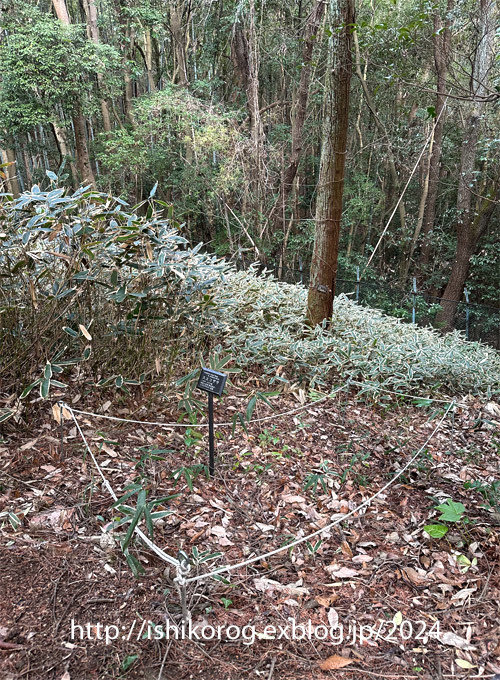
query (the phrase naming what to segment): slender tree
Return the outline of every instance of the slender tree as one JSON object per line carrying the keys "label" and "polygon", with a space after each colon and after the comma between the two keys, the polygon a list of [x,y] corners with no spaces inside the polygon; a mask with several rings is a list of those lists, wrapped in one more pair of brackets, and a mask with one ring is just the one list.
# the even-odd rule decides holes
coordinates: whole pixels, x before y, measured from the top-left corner
{"label": "slender tree", "polygon": [[[88,150],[86,132],[86,123],[81,108],[81,103],[77,100],[74,105],[73,122],[77,164],[81,180],[85,183],[95,186],[95,179]],[[64,24],[69,26],[71,22],[66,5],[65,0],[52,0],[54,9],[59,20]]]}
{"label": "slender tree", "polygon": [[[285,231],[286,215],[288,203],[301,158],[304,145],[304,125],[306,116],[311,76],[314,47],[317,42],[318,33],[324,13],[325,0],[318,0],[314,6],[305,25],[301,61],[301,73],[293,108],[291,132],[291,148],[286,168],[284,170],[281,184],[279,197],[273,212],[274,222],[273,226],[275,231],[281,230]],[[286,246],[286,237],[282,252],[282,260],[285,256]]]}
{"label": "slender tree", "polygon": [[325,111],[320,166],[317,191],[315,238],[311,266],[307,316],[310,324],[316,324],[331,317],[337,270],[340,229],[342,214],[342,203],[349,114],[350,87],[352,70],[351,44],[354,19],[354,0],[330,0],[329,11],[329,19],[331,34],[329,47],[325,91]]}
{"label": "slender tree", "polygon": [[471,259],[495,209],[498,190],[498,179],[492,186],[487,188],[487,195],[477,200],[477,186],[475,176],[475,170],[482,120],[486,105],[485,99],[488,92],[488,85],[490,74],[495,57],[495,36],[497,24],[498,10],[496,0],[479,0],[479,16],[473,68],[470,83],[470,101],[465,122],[460,161],[460,172],[458,181],[456,233],[457,239],[456,251],[449,279],[443,294],[442,310],[437,317],[437,321],[442,323],[444,330],[452,330],[457,306],[457,300],[461,299],[469,271]]}
{"label": "slender tree", "polygon": [[437,80],[436,85],[436,94],[435,115],[437,119],[434,134],[431,158],[430,156],[428,187],[423,226],[423,241],[421,255],[421,262],[425,265],[429,262],[431,254],[432,231],[436,217],[436,210],[438,193],[445,119],[445,115],[443,111],[446,101],[446,81],[449,65],[451,38],[451,12],[453,8],[453,0],[447,0],[446,14],[444,21],[438,10],[434,16],[433,53]]}

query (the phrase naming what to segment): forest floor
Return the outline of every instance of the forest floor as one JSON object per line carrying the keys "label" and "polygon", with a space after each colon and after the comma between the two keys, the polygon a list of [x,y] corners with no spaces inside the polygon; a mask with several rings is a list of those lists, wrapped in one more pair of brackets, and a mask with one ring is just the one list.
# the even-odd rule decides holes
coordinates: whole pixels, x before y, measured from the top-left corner
{"label": "forest floor", "polygon": [[[47,405],[28,437],[11,425],[0,445],[0,512],[11,509],[22,523],[18,526],[1,517],[0,646],[0,680],[86,680],[116,678],[235,680],[242,678],[280,679],[365,678],[500,678],[500,514],[484,506],[484,497],[463,483],[499,476],[498,407],[470,398],[445,421],[414,466],[365,509],[317,539],[234,571],[226,582],[210,578],[187,586],[194,640],[160,639],[152,625],[180,623],[180,606],[172,569],[136,541],[131,549],[146,571],[135,579],[117,543],[103,532],[116,513],[74,426],[67,422],[65,454],[61,461],[57,426]],[[171,470],[206,462],[206,439],[198,439],[196,432],[154,429],[79,416],[79,421],[111,485],[119,496],[128,484],[144,479],[151,498],[179,494],[163,505],[173,513],[155,523],[154,542],[174,557],[181,548],[192,558],[208,550],[222,555],[192,567],[190,576],[272,550],[290,538],[309,534],[350,510],[379,490],[424,443],[443,412],[407,404],[372,405],[343,394],[340,398],[309,405],[300,412],[231,431],[230,427],[218,429],[216,478],[211,481],[194,470],[191,490],[184,474],[174,481]],[[130,399],[107,413],[142,420],[175,421],[178,416]],[[435,507],[449,498],[466,506],[460,522],[440,522]],[[236,395],[216,404],[216,420],[227,421],[247,404]],[[299,405],[291,393],[273,399],[275,414]],[[443,539],[430,538],[422,528],[437,522],[450,527]],[[74,407],[96,411],[100,406],[89,395]],[[259,401],[254,417],[273,415],[273,409]],[[208,635],[220,625],[221,639],[203,641],[200,628]],[[143,446],[170,451],[147,457]],[[319,639],[332,627],[336,638]]]}

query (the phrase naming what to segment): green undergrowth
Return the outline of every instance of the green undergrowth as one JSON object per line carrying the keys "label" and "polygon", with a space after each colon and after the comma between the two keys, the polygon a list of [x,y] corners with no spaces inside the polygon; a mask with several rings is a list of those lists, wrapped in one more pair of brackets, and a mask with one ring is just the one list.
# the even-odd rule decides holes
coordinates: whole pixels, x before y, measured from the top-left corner
{"label": "green undergrowth", "polygon": [[500,354],[478,343],[466,342],[458,332],[443,336],[431,329],[422,329],[369,308],[359,306],[343,295],[335,299],[332,322],[312,329],[305,324],[307,289],[277,281],[272,276],[254,271],[236,272],[229,263],[202,251],[202,243],[190,248],[171,205],[154,199],[155,187],[147,200],[133,207],[121,199],[83,187],[72,193],[58,186],[58,177],[47,172],[46,187],[35,186],[16,199],[0,195],[0,378],[9,406],[0,410],[0,423],[12,417],[24,404],[69,393],[77,385],[110,389],[117,398],[146,383],[171,396],[173,383],[199,366],[200,359],[211,363],[216,356],[224,357],[224,370],[255,368],[264,374],[270,384],[282,381],[327,388],[333,381],[351,379],[398,391],[422,395],[424,389],[430,392],[495,394],[500,392]]}
{"label": "green undergrowth", "polygon": [[303,286],[278,282],[271,276],[246,272],[232,272],[219,288],[215,298],[226,327],[222,344],[240,366],[260,365],[271,383],[278,380],[303,381],[315,386],[325,385],[334,377],[372,382],[389,389],[421,393],[423,387],[448,393],[482,393],[489,396],[500,391],[500,355],[494,350],[477,342],[467,342],[459,332],[443,335],[429,328],[421,328],[386,315],[380,311],[360,306],[343,295],[335,298],[332,322],[312,329],[304,324],[308,292]]}

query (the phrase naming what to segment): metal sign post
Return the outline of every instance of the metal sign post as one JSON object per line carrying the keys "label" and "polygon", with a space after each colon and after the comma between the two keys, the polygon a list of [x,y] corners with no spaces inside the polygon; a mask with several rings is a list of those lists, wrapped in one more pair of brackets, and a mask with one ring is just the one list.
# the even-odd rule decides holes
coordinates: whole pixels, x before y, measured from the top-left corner
{"label": "metal sign post", "polygon": [[206,368],[202,368],[196,387],[199,389],[208,393],[208,408],[209,430],[209,473],[212,478],[215,473],[215,452],[214,429],[214,421],[213,398],[214,394],[221,396],[223,392],[227,379],[227,375],[211,369]]}

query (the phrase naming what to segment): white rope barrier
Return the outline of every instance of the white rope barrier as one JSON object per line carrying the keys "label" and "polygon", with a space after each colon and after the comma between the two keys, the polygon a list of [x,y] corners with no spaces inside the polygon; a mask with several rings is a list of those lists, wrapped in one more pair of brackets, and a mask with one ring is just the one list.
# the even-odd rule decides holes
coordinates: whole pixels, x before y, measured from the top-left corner
{"label": "white rope barrier", "polygon": [[[458,403],[454,400],[439,399],[428,397],[422,397],[391,390],[370,383],[366,383],[348,379],[347,383],[314,401],[300,405],[284,412],[246,421],[248,425],[255,423],[264,422],[288,416],[313,406],[335,396],[336,394],[352,384],[376,392],[383,392],[400,396],[410,399],[419,399],[435,403],[439,403],[448,404],[453,403],[457,406],[464,407],[467,405]],[[119,422],[164,428],[166,429],[179,428],[204,428],[209,426],[208,422],[196,424],[188,423],[167,423],[156,421],[145,421],[130,419],[71,408],[73,412],[82,415]],[[214,427],[226,427],[235,425],[233,421],[214,423]]]}
{"label": "white rope barrier", "polygon": [[[108,492],[116,503],[118,498],[98,463],[89,445],[74,413],[72,408],[62,401],[60,404],[62,419],[62,408],[67,409],[70,413],[75,423],[76,427],[93,462]],[[178,569],[178,574],[185,575],[185,569],[179,560],[170,556],[157,546],[136,526],[135,532],[148,547],[158,556],[164,561],[174,566]]]}
{"label": "white rope barrier", "polygon": [[[197,428],[208,427],[208,423],[193,424],[179,423],[164,423],[152,421],[141,421],[123,418],[74,409],[74,413],[121,422],[166,428]],[[324,396],[312,402],[295,407],[287,411],[281,413],[250,420],[246,424],[268,421],[287,416],[305,409],[316,404],[324,401],[340,390],[344,389],[344,385],[332,393]],[[214,427],[218,427],[233,426],[234,422],[226,422],[214,423]]]}
{"label": "white rope barrier", "polygon": [[286,550],[288,550],[326,532],[368,506],[379,496],[383,493],[407,470],[408,470],[440,428],[445,419],[456,402],[451,402],[439,422],[423,444],[409,461],[380,489],[375,494],[341,517],[335,520],[326,526],[308,535],[275,549],[261,555],[258,555],[236,564],[228,565],[218,568],[210,572],[198,575],[185,580],[186,584],[197,582],[220,574],[225,573],[244,567],[261,560],[266,559]]}

